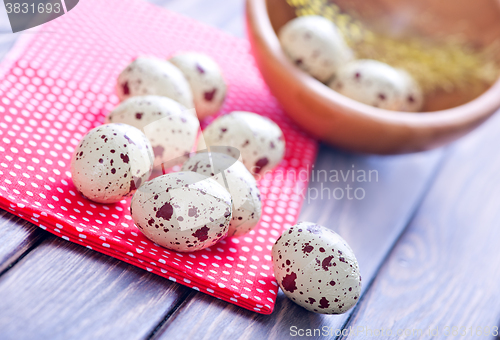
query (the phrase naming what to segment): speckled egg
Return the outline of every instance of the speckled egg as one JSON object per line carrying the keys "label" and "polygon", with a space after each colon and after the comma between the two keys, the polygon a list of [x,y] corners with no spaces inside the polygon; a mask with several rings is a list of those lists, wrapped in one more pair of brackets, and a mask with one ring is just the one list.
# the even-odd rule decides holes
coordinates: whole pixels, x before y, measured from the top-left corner
{"label": "speckled egg", "polygon": [[152,95],[156,95],[168,97],[178,102],[189,109],[194,108],[193,97],[189,84],[180,70],[168,61],[153,57],[139,57],[128,65],[120,74],[117,81],[116,90],[118,96],[121,101],[133,96]]}
{"label": "speckled egg", "polygon": [[323,17],[319,16],[302,16],[294,19],[285,24],[279,31],[279,39],[283,50],[288,57],[300,68],[322,82],[326,82],[336,75],[338,69],[346,63],[353,59],[353,52],[347,45],[335,24]]}
{"label": "speckled egg", "polygon": [[[283,158],[285,151],[285,142],[283,134],[278,125],[271,120],[267,118],[254,113],[241,111],[236,111],[229,114],[221,116],[212,122],[203,132],[203,136],[199,138],[198,146],[198,150],[206,149],[206,146],[212,146],[216,145],[225,146],[230,146],[239,149],[243,163],[252,174],[257,175],[262,175],[266,172],[274,168]],[[239,155],[232,155],[237,158]]]}
{"label": "speckled egg", "polygon": [[275,277],[286,296],[299,305],[310,311],[323,314],[337,314],[344,313],[356,304],[360,295],[361,281],[358,264],[353,252],[347,243],[336,233],[326,228],[310,222],[301,222],[284,231],[273,246],[272,254]]}
{"label": "speckled egg", "polygon": [[107,122],[118,122],[128,124],[140,129],[145,133],[152,145],[155,157],[155,166],[190,153],[195,145],[197,136],[199,129],[199,120],[184,107],[170,98],[150,95],[151,96],[142,96],[132,97],[124,101],[111,111],[107,118]]}
{"label": "speckled egg", "polygon": [[166,174],[145,183],[134,195],[131,202],[131,215],[139,230],[148,238],[159,245],[172,250],[183,252],[189,252],[199,250],[211,246],[227,235],[232,212],[231,203],[231,197],[228,191],[213,179],[197,173],[188,171]]}
{"label": "speckled egg", "polygon": [[173,56],[169,61],[180,69],[189,83],[193,94],[195,108],[199,119],[202,119],[219,111],[223,104],[226,94],[227,87],[221,70],[217,63],[209,56],[201,53],[190,52],[188,53],[180,53]]}
{"label": "speckled egg", "polygon": [[404,102],[404,92],[407,86],[407,80],[399,70],[379,61],[365,59],[351,62],[340,69],[338,75],[329,85],[334,90],[350,98],[371,106],[389,110],[402,110]]}
{"label": "speckled egg", "polygon": [[151,144],[143,133],[135,127],[124,124],[107,124],[92,129],[85,135],[76,149],[71,160],[71,172],[74,185],[81,194],[90,200],[101,203],[112,203],[117,202],[133,194],[137,188],[150,177],[153,167],[153,154]]}
{"label": "speckled egg", "polygon": [[403,88],[403,99],[402,104],[401,111],[414,112],[419,112],[422,108],[424,103],[424,99],[423,92],[421,88],[417,82],[407,71],[403,70],[399,70],[405,80],[405,85]]}
{"label": "speckled egg", "polygon": [[240,236],[249,232],[255,228],[260,220],[262,207],[260,193],[255,180],[253,176],[241,162],[226,154],[213,152],[207,153],[196,153],[185,162],[182,168],[183,171],[193,171],[203,175],[211,177],[227,189],[231,195],[233,205],[232,212],[232,218],[229,227],[228,236]]}

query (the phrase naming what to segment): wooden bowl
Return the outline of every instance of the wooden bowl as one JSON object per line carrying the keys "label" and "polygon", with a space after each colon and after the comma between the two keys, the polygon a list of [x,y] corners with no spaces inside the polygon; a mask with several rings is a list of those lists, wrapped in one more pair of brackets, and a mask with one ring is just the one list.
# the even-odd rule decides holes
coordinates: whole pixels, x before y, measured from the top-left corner
{"label": "wooden bowl", "polygon": [[[296,67],[285,55],[281,48],[276,33],[286,22],[295,17],[294,10],[283,0],[247,0],[246,11],[248,34],[257,65],[270,89],[292,119],[311,134],[332,145],[346,150],[363,153],[394,154],[421,151],[441,146],[458,138],[475,128],[493,114],[500,106],[500,79],[476,98],[470,98],[467,92],[441,93],[427,99],[426,108],[428,112],[420,113],[395,112],[372,107],[350,99],[332,90]],[[374,18],[384,17],[384,22],[395,22],[402,29],[401,10],[413,5],[412,16],[403,23],[407,29],[427,36],[460,32],[478,47],[500,39],[500,9],[498,0],[368,0],[353,3],[370,4],[374,8],[380,7],[381,11],[369,11]],[[413,19],[425,16],[436,20],[427,20],[425,24]]]}

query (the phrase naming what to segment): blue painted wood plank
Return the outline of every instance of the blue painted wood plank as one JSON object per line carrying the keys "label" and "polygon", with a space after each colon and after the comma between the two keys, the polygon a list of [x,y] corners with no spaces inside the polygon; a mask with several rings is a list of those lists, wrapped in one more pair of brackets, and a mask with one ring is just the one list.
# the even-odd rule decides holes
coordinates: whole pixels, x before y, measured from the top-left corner
{"label": "blue painted wood plank", "polygon": [[113,339],[120,340],[146,338],[172,309],[190,293],[190,289],[153,274],[110,257],[57,238],[50,235],[42,244],[28,254],[10,270],[0,277],[0,339],[36,339],[45,340],[90,339]]}

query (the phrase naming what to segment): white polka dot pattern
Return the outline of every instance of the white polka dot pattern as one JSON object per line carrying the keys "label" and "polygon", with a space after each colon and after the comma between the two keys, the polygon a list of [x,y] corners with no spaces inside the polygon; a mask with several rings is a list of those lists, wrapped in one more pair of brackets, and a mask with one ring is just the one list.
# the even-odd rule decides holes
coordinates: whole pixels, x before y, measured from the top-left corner
{"label": "white polka dot pattern", "polygon": [[[271,314],[278,290],[272,268],[271,247],[282,231],[296,222],[302,201],[301,194],[307,185],[307,171],[315,158],[317,144],[290,122],[263,82],[250,54],[247,42],[227,35],[195,21],[136,0],[86,0],[66,15],[43,26],[42,30],[60,32],[65,34],[30,34],[0,66],[0,178],[0,203],[1,207],[64,239],[112,256],[189,287],[262,314]],[[178,253],[164,249],[145,238],[133,224],[129,210],[129,199],[109,206],[90,202],[78,194],[70,178],[69,165],[71,156],[80,139],[90,129],[103,123],[105,115],[118,103],[114,90],[117,75],[137,54],[147,54],[165,58],[178,50],[194,50],[209,54],[221,65],[230,89],[222,113],[235,110],[252,111],[272,118],[284,131],[287,147],[286,157],[275,170],[258,182],[263,198],[263,215],[259,226],[245,237],[226,239],[207,249],[193,253]],[[288,172],[296,175],[283,179]]]}

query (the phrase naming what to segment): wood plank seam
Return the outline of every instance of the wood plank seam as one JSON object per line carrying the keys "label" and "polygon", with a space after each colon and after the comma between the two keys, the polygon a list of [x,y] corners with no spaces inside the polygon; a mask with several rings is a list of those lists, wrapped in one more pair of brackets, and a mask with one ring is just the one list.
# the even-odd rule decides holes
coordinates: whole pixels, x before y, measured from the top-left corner
{"label": "wood plank seam", "polygon": [[[85,339],[100,339],[104,333],[108,339],[144,339],[169,312],[170,308],[181,303],[191,292],[188,288],[108,256],[49,235],[36,249],[21,260],[14,271],[8,272],[0,281],[0,301],[8,307],[0,318],[1,339],[8,339],[14,333],[25,335],[11,338],[64,339],[80,338]],[[24,302],[30,308],[30,325],[36,332],[16,329],[16,323],[12,322],[13,310],[21,310],[25,308]],[[43,319],[53,319],[54,315],[61,316],[56,322],[47,324]],[[42,275],[48,275],[55,280],[47,284]],[[107,312],[107,316],[95,315],[96,310]],[[31,319],[33,315],[44,315],[36,321]],[[26,284],[19,290],[15,281]],[[16,274],[23,278],[13,281],[12,276]],[[112,334],[107,334],[111,329],[116,329]],[[37,305],[37,311],[33,311],[33,305]],[[92,336],[80,330],[90,331]],[[53,294],[52,298],[47,298],[47,294]],[[71,330],[80,327],[76,333]],[[29,268],[35,268],[36,274]]]}
{"label": "wood plank seam", "polygon": [[2,277],[2,276],[10,270],[26,256],[37,247],[51,235],[46,232],[44,232],[39,235],[37,240],[26,250],[20,254],[19,255],[19,256],[11,258],[7,261],[12,262],[7,264],[5,268],[1,271],[0,272],[0,281]]}
{"label": "wood plank seam", "polygon": [[178,300],[176,304],[169,310],[165,316],[156,326],[145,339],[145,340],[149,340],[154,338],[156,334],[160,331],[168,320],[179,310],[180,310],[184,303],[185,304],[193,296],[197,293],[195,290],[187,290]]}

